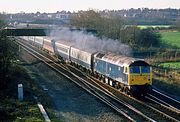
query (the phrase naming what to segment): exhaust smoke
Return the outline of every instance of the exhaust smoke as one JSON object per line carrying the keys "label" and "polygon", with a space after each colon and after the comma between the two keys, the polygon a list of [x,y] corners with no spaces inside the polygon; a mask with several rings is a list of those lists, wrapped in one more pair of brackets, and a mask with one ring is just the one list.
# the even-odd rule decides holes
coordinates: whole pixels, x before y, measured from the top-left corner
{"label": "exhaust smoke", "polygon": [[132,49],[127,45],[122,43],[118,40],[109,39],[107,38],[103,38],[101,39],[95,36],[91,33],[86,33],[83,31],[72,31],[68,29],[63,29],[59,30],[53,30],[50,34],[51,38],[55,40],[60,40],[68,42],[72,44],[72,46],[73,46],[86,51],[98,51],[105,52],[105,53],[109,52],[122,55],[130,56],[132,51]]}

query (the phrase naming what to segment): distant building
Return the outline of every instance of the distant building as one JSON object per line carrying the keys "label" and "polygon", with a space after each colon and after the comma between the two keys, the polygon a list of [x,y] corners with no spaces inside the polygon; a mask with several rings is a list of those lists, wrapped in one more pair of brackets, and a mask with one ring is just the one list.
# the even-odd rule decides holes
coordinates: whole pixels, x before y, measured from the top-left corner
{"label": "distant building", "polygon": [[48,18],[52,18],[54,16],[50,14],[47,15]]}
{"label": "distant building", "polygon": [[70,19],[70,14],[72,13],[64,11],[59,12],[59,10],[56,14],[56,18],[58,19],[65,20]]}

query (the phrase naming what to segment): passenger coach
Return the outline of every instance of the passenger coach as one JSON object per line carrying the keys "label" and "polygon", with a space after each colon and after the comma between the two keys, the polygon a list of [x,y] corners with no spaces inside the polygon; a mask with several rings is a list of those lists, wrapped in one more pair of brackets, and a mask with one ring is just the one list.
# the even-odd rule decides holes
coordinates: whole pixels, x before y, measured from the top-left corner
{"label": "passenger coach", "polygon": [[87,51],[81,50],[77,48],[73,47],[71,47],[70,55],[71,61],[72,62],[77,64],[81,66],[85,69],[91,71],[92,67],[91,63],[92,64],[93,63],[92,60],[92,56],[93,52],[91,51]]}
{"label": "passenger coach", "polygon": [[70,60],[70,54],[71,44],[68,43],[60,40],[56,41],[53,41],[54,51],[56,55],[61,56],[59,58],[63,59],[64,61],[69,62]]}

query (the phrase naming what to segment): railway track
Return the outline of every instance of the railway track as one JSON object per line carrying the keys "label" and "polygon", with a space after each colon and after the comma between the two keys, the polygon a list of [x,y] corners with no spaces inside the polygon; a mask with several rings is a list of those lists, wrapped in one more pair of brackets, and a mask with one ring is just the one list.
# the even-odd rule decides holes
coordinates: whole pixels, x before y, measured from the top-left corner
{"label": "railway track", "polygon": [[[94,84],[92,85],[99,88],[96,89],[101,89],[99,90],[103,92],[101,93],[108,95],[108,98],[109,96],[112,100],[111,102],[117,102],[130,109],[137,113],[144,118],[143,120],[150,121],[154,121],[154,120],[147,116],[137,109],[132,106],[133,105],[128,104],[124,101],[123,101],[109,91],[97,83],[93,81],[94,80],[87,75],[82,72],[78,69],[70,65],[68,65],[68,69],[69,69],[73,72],[77,74],[79,76],[85,80],[83,81],[88,81],[90,84]],[[142,121],[142,119],[141,118],[137,119]],[[118,103],[114,103],[116,104]]]}
{"label": "railway track", "polygon": [[124,116],[125,117],[129,120],[132,121],[137,121],[135,120],[142,121],[154,121],[154,120],[148,117],[136,109],[129,105],[119,101],[120,100],[116,100],[115,102],[115,98],[114,98],[110,95],[104,92],[104,91],[97,87],[89,83],[75,74],[71,72],[68,68],[66,68],[61,65],[54,62],[41,54],[37,52],[25,45],[19,42],[18,42],[24,49],[25,50],[32,55],[46,64],[54,70],[67,78],[72,81],[76,84],[81,87],[88,92],[99,99],[100,100],[109,106],[117,112]]}
{"label": "railway track", "polygon": [[180,101],[177,100],[165,94],[154,88],[153,87],[151,94],[152,95],[158,98],[168,104],[168,106],[172,108],[177,110],[178,111],[179,110],[180,112]]}
{"label": "railway track", "polygon": [[[87,77],[92,77],[89,79],[96,81],[93,83],[97,84],[98,83],[100,87],[104,88],[105,90],[105,91],[110,92],[111,95],[116,97],[116,99],[120,99],[124,101],[125,103],[129,103],[128,104],[133,106],[139,109],[140,107],[142,112],[142,113],[149,116],[149,118],[156,118],[153,120],[158,121],[177,121],[177,122],[179,121],[178,116],[180,115],[173,110],[169,109],[168,109],[162,105],[156,104],[154,106],[154,100],[153,102],[148,99],[148,101],[143,100],[139,100],[129,96],[121,92],[116,89],[113,88],[108,85],[107,85],[96,79],[91,76],[87,76],[85,73],[81,73],[83,74]],[[76,69],[77,70],[80,72],[81,72],[80,70]],[[70,64],[69,67],[72,67]],[[107,91],[108,88],[109,91]],[[165,111],[168,110],[167,112]]]}
{"label": "railway track", "polygon": [[[80,70],[76,69],[70,65],[68,66],[63,65],[55,63],[57,62],[51,55],[50,58],[47,54],[47,57],[42,56],[34,56],[37,58],[41,57],[43,58],[38,60],[41,60],[55,70],[63,75],[62,73],[67,72],[73,76],[69,76],[68,74],[64,74],[65,77],[74,82],[78,85],[80,86],[88,92],[93,95],[112,108],[122,115],[126,117],[128,120],[133,121],[137,121],[135,120],[142,121],[160,121],[158,120],[165,121],[179,121],[177,117],[180,115],[178,114],[173,111],[173,114],[169,115],[169,113],[166,113],[159,110],[159,106],[154,107],[153,105],[154,101],[150,100],[147,96],[148,101],[151,101],[151,103],[147,102],[143,102],[139,100],[135,99],[131,97],[127,97],[127,95],[123,94],[122,93],[117,95],[118,90],[112,92],[113,87],[110,91],[104,88],[110,87],[109,86],[99,81],[97,82],[93,82],[98,80],[90,76],[87,76],[87,74],[81,72]],[[140,111],[135,108],[143,108],[143,111]],[[76,79],[72,79],[72,77],[76,77]],[[37,55],[42,55],[43,51],[42,53]],[[31,50],[31,54],[32,52],[34,50]],[[170,113],[172,112],[168,109]],[[151,118],[155,118],[156,119],[151,119]],[[38,51],[39,52],[37,48],[36,51]],[[62,71],[62,69],[64,70],[66,71]],[[102,85],[104,86],[106,87],[102,87]],[[154,114],[152,113],[155,112]]]}
{"label": "railway track", "polygon": [[146,104],[150,104],[150,106],[152,106],[157,109],[160,108],[161,108],[161,113],[162,111],[165,115],[166,113],[166,116],[170,116],[167,118],[171,118],[171,120],[178,121],[180,121],[179,116],[180,118],[180,111],[175,108],[168,107],[170,106],[165,102],[161,100],[158,98],[157,98],[154,96],[150,94],[149,94],[146,96],[144,97],[147,99],[146,102],[147,100]]}

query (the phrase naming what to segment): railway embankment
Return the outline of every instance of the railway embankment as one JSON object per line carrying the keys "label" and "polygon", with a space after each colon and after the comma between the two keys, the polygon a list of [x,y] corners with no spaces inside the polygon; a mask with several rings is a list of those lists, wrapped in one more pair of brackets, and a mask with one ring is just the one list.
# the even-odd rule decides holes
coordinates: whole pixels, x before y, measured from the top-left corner
{"label": "railway embankment", "polygon": [[180,100],[180,81],[176,81],[172,79],[163,78],[155,77],[153,80],[153,86],[158,89],[164,92],[170,96],[171,96],[179,100]]}
{"label": "railway embankment", "polygon": [[[0,121],[37,121],[42,122],[44,121],[43,117],[40,112],[36,102],[33,98],[33,92],[31,88],[32,87],[36,88],[35,87],[34,84],[30,84],[31,79],[28,75],[27,70],[25,70],[22,66],[18,65],[12,65],[11,68],[9,75],[9,79],[7,82],[8,85],[4,88],[1,88],[0,93]],[[23,97],[24,99],[22,101],[18,100],[18,84],[21,83],[23,84]]]}

